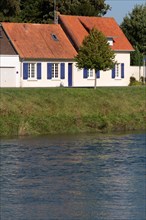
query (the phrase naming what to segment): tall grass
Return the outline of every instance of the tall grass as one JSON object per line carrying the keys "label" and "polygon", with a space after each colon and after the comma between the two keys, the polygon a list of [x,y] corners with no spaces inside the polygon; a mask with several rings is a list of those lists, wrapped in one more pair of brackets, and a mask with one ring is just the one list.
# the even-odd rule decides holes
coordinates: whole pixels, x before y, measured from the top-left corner
{"label": "tall grass", "polygon": [[98,88],[95,90],[91,88],[31,88],[23,89],[0,89],[0,136],[17,135],[31,135],[46,134],[67,133],[90,132],[106,132],[118,130],[120,131],[125,130],[145,129],[146,119],[146,87],[122,87],[118,88],[113,87],[109,88]]}

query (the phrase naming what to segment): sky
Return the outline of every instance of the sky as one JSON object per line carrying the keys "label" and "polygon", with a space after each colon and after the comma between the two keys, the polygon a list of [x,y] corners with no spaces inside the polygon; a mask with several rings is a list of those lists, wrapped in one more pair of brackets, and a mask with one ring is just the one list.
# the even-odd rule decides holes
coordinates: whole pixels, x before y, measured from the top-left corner
{"label": "sky", "polygon": [[108,4],[112,7],[111,11],[110,11],[104,16],[107,17],[114,17],[118,24],[120,25],[122,23],[123,19],[126,15],[128,15],[129,11],[131,13],[133,9],[135,6],[136,5],[141,5],[146,3],[146,0],[105,0],[106,4]]}

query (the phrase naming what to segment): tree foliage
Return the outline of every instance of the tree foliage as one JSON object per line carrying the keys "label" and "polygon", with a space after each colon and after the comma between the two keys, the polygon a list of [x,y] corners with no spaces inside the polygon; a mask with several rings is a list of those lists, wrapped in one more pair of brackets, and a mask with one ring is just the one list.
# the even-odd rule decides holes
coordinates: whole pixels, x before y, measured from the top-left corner
{"label": "tree foliage", "polygon": [[[132,52],[131,60],[131,64],[135,65],[139,65],[136,63],[141,63],[142,54],[146,54],[146,4],[144,5],[136,5],[132,11],[132,12],[127,15],[123,20],[121,27],[123,31],[131,43],[134,47],[135,48],[135,52]],[[139,60],[140,58],[140,62]]]}
{"label": "tree foliage", "polygon": [[[111,49],[108,43],[106,38],[101,32],[94,28],[90,31],[90,32],[88,36],[85,37],[82,44],[79,49],[77,56],[76,55],[75,60],[77,63],[77,67],[80,69],[84,68],[89,69],[93,69],[95,70],[95,74],[98,70],[106,70],[111,69],[114,67],[115,61],[114,62],[115,56],[114,51]],[[96,75],[95,77],[95,89],[96,87]]]}
{"label": "tree foliage", "polygon": [[51,23],[53,19],[54,13],[54,1],[52,0],[35,0],[37,1],[31,0],[21,0],[21,6],[20,4],[21,10],[21,12],[20,17],[23,22],[40,23]]}
{"label": "tree foliage", "polygon": [[110,11],[110,6],[104,2],[106,1],[104,0],[34,0],[1,0],[0,3],[0,20],[2,21],[6,20],[7,21],[13,21],[13,20],[17,21],[26,22],[45,23],[52,22],[54,19],[54,3],[56,3],[56,10],[58,10],[61,14],[74,15],[98,16],[102,16],[106,14],[109,9]]}
{"label": "tree foliage", "polygon": [[131,52],[131,63],[132,65],[141,66],[143,65],[143,56],[144,54],[140,52],[138,48],[137,47],[136,45],[135,47],[135,51]]}
{"label": "tree foliage", "polygon": [[18,0],[1,0],[0,3],[0,20],[3,21],[7,21],[11,20],[11,18],[17,17],[20,12],[20,1]]}
{"label": "tree foliage", "polygon": [[65,14],[75,15],[90,16],[102,16],[106,14],[109,9],[110,11],[110,6],[104,2],[106,1],[104,0],[65,0],[63,1],[59,0],[57,1],[58,7],[58,9],[60,13]]}

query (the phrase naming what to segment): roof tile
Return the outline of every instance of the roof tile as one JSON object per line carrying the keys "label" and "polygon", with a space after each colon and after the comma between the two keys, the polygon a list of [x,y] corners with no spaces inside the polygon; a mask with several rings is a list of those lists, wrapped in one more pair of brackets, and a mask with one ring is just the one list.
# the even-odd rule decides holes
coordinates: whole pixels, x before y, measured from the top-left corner
{"label": "roof tile", "polygon": [[[2,25],[4,29],[21,58],[46,59],[50,58],[51,59],[72,59],[77,53],[76,51],[70,42],[59,24],[41,24],[19,23],[10,23],[2,22]],[[57,41],[52,38],[52,33],[56,36],[58,40]]]}
{"label": "roof tile", "polygon": [[63,15],[59,15],[59,18],[61,22],[67,31],[74,42],[76,42],[77,47],[79,47],[81,44],[84,38],[88,33],[88,30],[90,30],[94,27],[98,29],[100,31],[108,38],[108,37],[112,37],[114,41],[114,43],[112,47],[113,50],[118,51],[132,51],[134,50],[132,46],[124,34],[119,26],[114,19],[114,18],[102,17],[98,17],[78,16],[73,16]]}

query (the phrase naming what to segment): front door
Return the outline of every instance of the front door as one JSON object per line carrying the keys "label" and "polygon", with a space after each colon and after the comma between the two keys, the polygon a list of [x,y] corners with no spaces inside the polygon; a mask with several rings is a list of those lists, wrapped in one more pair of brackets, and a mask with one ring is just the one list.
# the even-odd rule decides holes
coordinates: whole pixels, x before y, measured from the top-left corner
{"label": "front door", "polygon": [[68,63],[68,86],[71,87],[72,87],[72,63]]}

